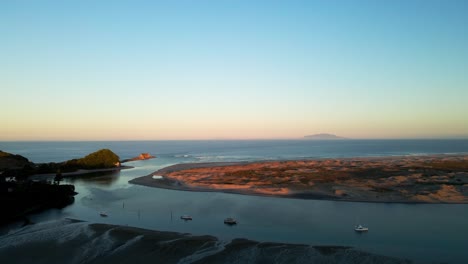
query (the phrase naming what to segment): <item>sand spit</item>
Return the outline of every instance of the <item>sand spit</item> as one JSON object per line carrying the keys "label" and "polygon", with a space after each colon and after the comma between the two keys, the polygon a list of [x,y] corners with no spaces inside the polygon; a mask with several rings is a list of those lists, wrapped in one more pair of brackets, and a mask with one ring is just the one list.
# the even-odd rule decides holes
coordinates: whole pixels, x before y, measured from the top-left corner
{"label": "sand spit", "polygon": [[[254,162],[202,163],[180,164],[167,167],[148,175],[131,180],[130,183],[154,187],[190,191],[212,191],[254,195],[262,195],[292,198],[371,202],[428,203],[468,203],[468,155],[433,155],[431,156],[411,156],[389,157],[304,160],[270,161]],[[163,176],[163,179],[152,179],[153,175]]]}
{"label": "sand spit", "polygon": [[366,253],[349,247],[301,245],[277,243],[263,243],[242,239],[236,239],[232,241],[221,241],[211,236],[195,236],[172,232],[162,232],[136,228],[103,224],[93,224],[65,219],[64,220],[49,222],[28,226],[9,234],[0,237],[0,263],[131,263],[135,264],[142,263],[307,263],[410,263],[409,261]]}

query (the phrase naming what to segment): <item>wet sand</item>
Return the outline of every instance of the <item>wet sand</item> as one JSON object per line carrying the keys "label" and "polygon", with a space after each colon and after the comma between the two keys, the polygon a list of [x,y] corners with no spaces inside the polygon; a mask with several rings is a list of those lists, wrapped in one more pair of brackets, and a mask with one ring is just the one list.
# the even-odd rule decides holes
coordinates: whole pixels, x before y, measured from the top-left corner
{"label": "wet sand", "polygon": [[222,241],[212,236],[200,236],[171,232],[162,232],[137,228],[104,224],[94,224],[68,219],[27,226],[9,234],[0,236],[0,263],[136,263],[266,263],[385,263],[390,264],[411,263],[406,260],[367,253],[350,247],[334,246],[317,246],[294,244],[259,242],[243,239],[235,239],[231,241]]}
{"label": "wet sand", "polygon": [[[430,156],[413,156],[391,157],[333,159],[248,162],[202,163],[180,164],[167,167],[145,176],[131,180],[130,183],[153,187],[189,191],[200,191],[205,192],[212,191],[252,195],[259,195],[292,198],[371,202],[426,203],[468,203],[468,155],[432,155]],[[162,176],[162,179],[152,179],[153,175]]]}

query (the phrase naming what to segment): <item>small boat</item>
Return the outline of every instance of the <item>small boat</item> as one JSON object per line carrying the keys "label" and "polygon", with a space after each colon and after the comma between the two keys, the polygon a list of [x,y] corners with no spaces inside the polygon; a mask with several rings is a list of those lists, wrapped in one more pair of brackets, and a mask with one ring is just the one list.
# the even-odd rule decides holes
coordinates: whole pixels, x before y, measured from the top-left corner
{"label": "small boat", "polygon": [[357,232],[364,232],[368,231],[368,228],[363,226],[359,224],[360,225],[355,226],[355,229],[353,229]]}
{"label": "small boat", "polygon": [[106,212],[100,212],[100,216],[103,217],[107,217],[108,216]]}
{"label": "small boat", "polygon": [[180,218],[184,220],[192,220],[192,217],[188,215],[182,215]]}
{"label": "small boat", "polygon": [[237,224],[237,221],[233,218],[226,218],[224,221],[224,223],[229,225],[233,225]]}

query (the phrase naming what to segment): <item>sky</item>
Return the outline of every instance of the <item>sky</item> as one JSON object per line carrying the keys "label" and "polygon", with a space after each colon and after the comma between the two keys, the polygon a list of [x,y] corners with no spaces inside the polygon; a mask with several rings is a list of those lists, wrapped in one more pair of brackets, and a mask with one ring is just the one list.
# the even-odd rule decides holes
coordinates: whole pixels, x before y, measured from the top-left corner
{"label": "sky", "polygon": [[346,0],[302,1],[203,0],[181,1],[90,1],[48,1],[0,0],[0,141],[23,140],[159,140],[182,139],[290,139],[318,133],[330,133],[350,138],[468,138],[468,6],[468,1],[446,0],[388,0],[350,1]]}

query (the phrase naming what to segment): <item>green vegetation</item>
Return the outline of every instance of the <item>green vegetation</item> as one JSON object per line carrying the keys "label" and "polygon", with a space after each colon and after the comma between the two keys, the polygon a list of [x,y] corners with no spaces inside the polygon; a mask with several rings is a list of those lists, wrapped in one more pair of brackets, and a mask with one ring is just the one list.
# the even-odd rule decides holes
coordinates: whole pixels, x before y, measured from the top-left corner
{"label": "green vegetation", "polygon": [[0,151],[0,170],[4,170],[2,176],[15,176],[18,180],[34,174],[57,173],[62,172],[60,173],[72,172],[81,169],[99,169],[112,168],[119,164],[119,156],[110,150],[108,149],[102,149],[83,157],[85,158],[75,159],[58,163],[53,162],[38,164],[34,164],[24,157]]}
{"label": "green vegetation", "polygon": [[30,163],[28,159],[20,155],[16,155],[6,152],[0,150],[0,169],[21,168],[24,166],[32,164],[33,163]]}
{"label": "green vegetation", "polygon": [[440,161],[432,162],[428,164],[431,168],[440,170],[457,171],[467,171],[468,169],[468,160],[465,160],[461,161]]}
{"label": "green vegetation", "polygon": [[0,158],[9,158],[20,161],[28,162],[30,161],[26,158],[20,155],[16,155],[6,152],[0,150]]}
{"label": "green vegetation", "polygon": [[[95,169],[112,168],[119,165],[119,157],[109,149],[102,149],[79,159],[75,159],[59,163],[53,163],[35,164],[31,162],[26,158],[22,156],[0,151],[0,205],[2,208],[2,217],[0,220],[0,225],[20,218],[32,212],[36,212],[50,208],[61,208],[73,202],[75,193],[73,185],[61,185],[62,172],[69,172],[81,169]],[[52,173],[56,174],[53,184],[46,182],[34,182],[28,180],[28,176],[42,173]],[[6,179],[13,176],[14,180]]]}
{"label": "green vegetation", "polygon": [[55,173],[59,171],[62,172],[72,172],[81,169],[96,169],[111,168],[115,167],[119,162],[119,156],[115,154],[115,153],[108,149],[102,149],[88,155],[83,158],[70,160],[60,163],[47,163],[39,164],[37,168],[37,173]]}
{"label": "green vegetation", "polygon": [[20,178],[24,176],[31,175],[35,170],[35,165],[26,158],[20,155],[16,155],[1,151],[0,152],[0,170],[1,174],[0,179],[1,180],[5,177],[13,176]]}
{"label": "green vegetation", "polygon": [[70,160],[64,163],[63,166],[65,168],[73,168],[88,169],[107,168],[111,168],[116,166],[119,162],[120,158],[114,153],[108,149],[102,149],[88,155],[83,158]]}

